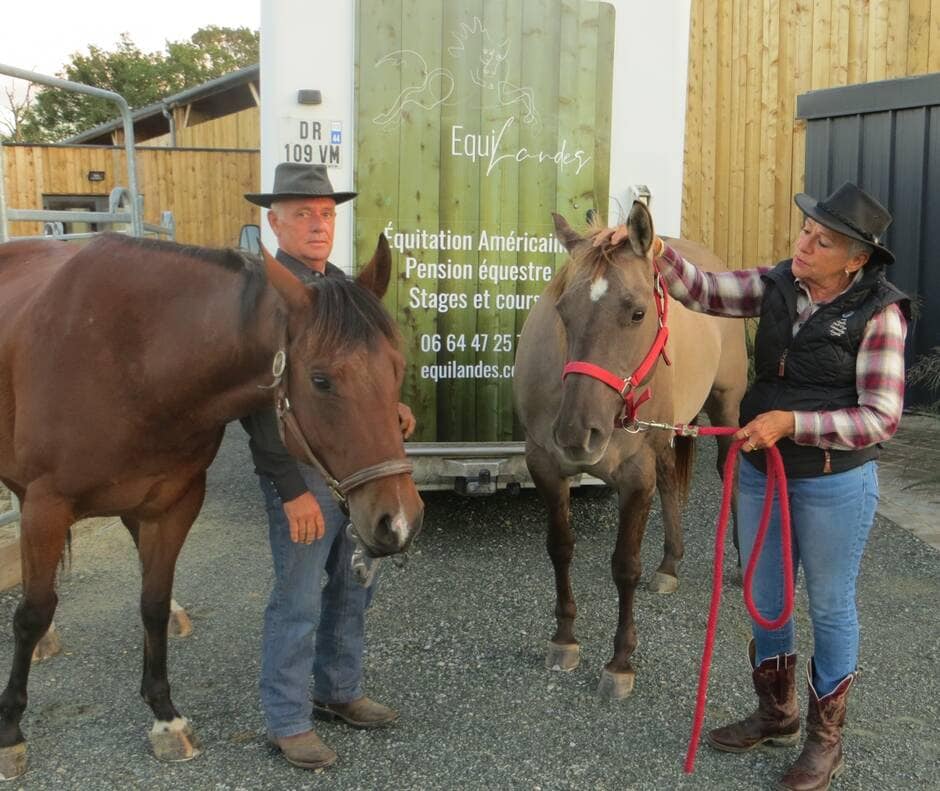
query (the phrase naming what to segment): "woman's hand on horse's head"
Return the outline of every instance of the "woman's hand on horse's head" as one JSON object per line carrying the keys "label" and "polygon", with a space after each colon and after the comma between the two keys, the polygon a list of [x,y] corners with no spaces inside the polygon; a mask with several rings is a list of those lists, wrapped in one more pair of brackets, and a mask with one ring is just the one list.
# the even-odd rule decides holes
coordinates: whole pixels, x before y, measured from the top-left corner
{"label": "woman's hand on horse's head", "polygon": [[416,427],[416,420],[412,412],[408,406],[402,403],[398,403],[398,412],[399,424],[401,431],[403,440],[407,440],[413,433]]}
{"label": "woman's hand on horse's head", "polygon": [[291,540],[295,543],[309,544],[323,537],[325,530],[324,518],[318,502],[312,493],[306,492],[293,499],[283,503],[284,512],[288,519]]}
{"label": "woman's hand on horse's head", "polygon": [[[617,246],[628,238],[629,233],[626,225],[620,225],[612,228],[605,228],[598,231],[595,235],[592,243],[595,248],[607,243],[613,246]],[[662,257],[665,248],[665,244],[661,237],[655,236],[652,243],[653,254],[655,258]]]}

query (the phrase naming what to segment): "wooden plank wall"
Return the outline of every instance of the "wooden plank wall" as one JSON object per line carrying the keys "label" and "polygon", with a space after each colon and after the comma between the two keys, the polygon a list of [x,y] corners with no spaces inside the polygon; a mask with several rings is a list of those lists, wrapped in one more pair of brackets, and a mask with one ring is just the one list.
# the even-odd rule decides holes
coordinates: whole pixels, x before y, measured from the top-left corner
{"label": "wooden plank wall", "polygon": [[940,0],[692,0],[682,212],[682,235],[705,243],[734,267],[768,264],[787,257],[803,218],[791,198],[803,188],[805,122],[794,120],[797,96],[811,90],[940,71]]}
{"label": "wooden plank wall", "polygon": [[[258,107],[252,107],[241,111],[178,129],[176,133],[176,147],[197,148],[246,149],[260,149],[260,112]],[[170,134],[145,140],[145,146],[170,146]]]}
{"label": "wooden plank wall", "polygon": [[[161,211],[172,211],[176,222],[176,240],[183,243],[216,247],[237,245],[241,225],[260,222],[258,210],[242,198],[244,193],[259,191],[260,155],[257,151],[147,148],[137,150],[138,185],[144,197],[145,222],[159,224]],[[3,147],[5,162],[5,190],[8,208],[41,209],[43,195],[108,195],[115,186],[127,186],[124,148],[93,146],[44,146],[14,145]],[[40,223],[10,223],[10,235],[28,235],[41,233]],[[105,181],[89,182],[86,174],[92,170],[105,172]]]}

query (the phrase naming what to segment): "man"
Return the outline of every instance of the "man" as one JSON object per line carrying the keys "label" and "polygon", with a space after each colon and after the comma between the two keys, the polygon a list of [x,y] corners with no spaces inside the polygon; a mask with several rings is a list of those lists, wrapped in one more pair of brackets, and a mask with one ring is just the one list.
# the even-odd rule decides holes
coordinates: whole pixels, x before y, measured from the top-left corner
{"label": "man", "polygon": [[[337,754],[320,740],[312,726],[312,713],[360,728],[386,727],[398,717],[397,711],[367,698],[361,689],[365,615],[374,591],[374,584],[361,585],[350,566],[355,543],[346,532],[347,521],[318,471],[293,459],[280,441],[273,407],[243,420],[266,505],[275,581],[264,619],[260,691],[269,739],[292,765],[316,770],[334,763]],[[268,208],[267,219],[278,241],[277,259],[304,283],[311,284],[319,277],[345,277],[344,273],[330,262],[337,205],[355,198],[356,192],[334,192],[325,166],[283,163],[276,167],[273,192],[244,195],[251,203]],[[403,437],[408,438],[416,425],[408,406],[398,405]],[[314,697],[310,701],[309,680],[313,673]]]}

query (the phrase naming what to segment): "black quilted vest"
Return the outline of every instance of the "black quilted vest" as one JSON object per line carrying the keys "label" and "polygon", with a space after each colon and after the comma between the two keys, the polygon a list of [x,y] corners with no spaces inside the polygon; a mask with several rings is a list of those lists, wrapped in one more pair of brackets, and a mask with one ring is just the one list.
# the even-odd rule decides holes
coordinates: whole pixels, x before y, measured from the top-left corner
{"label": "black quilted vest", "polygon": [[[764,276],[767,286],[762,304],[760,321],[755,340],[755,381],[741,402],[741,425],[770,410],[824,411],[858,406],[858,395],[855,384],[856,359],[866,325],[872,316],[890,304],[900,302],[905,314],[909,311],[909,299],[884,278],[884,267],[866,267],[860,280],[829,304],[823,305],[809,318],[794,337],[791,330],[796,320],[797,289],[791,270],[792,258],[781,262]],[[809,477],[851,469],[879,456],[879,445],[848,451],[798,445],[788,438],[777,442],[788,477]],[[766,467],[764,453],[744,454],[747,461],[763,472]]]}

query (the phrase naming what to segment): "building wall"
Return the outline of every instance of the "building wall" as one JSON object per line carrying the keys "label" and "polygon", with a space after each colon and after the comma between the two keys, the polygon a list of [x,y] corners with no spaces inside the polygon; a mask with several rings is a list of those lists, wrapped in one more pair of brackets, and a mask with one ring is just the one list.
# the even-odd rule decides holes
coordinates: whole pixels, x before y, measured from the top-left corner
{"label": "building wall", "polygon": [[[176,129],[176,143],[179,147],[238,149],[260,149],[260,112],[256,106],[232,114]],[[146,140],[145,146],[170,146],[170,134]]]}
{"label": "building wall", "polygon": [[[145,222],[158,224],[163,211],[172,210],[176,224],[176,241],[216,247],[237,245],[241,225],[258,222],[258,209],[243,199],[243,193],[259,191],[260,164],[258,151],[154,148],[137,149],[138,184],[144,199]],[[115,186],[127,186],[124,148],[93,146],[3,145],[6,206],[17,209],[41,209],[43,195],[108,195]],[[10,236],[41,234],[40,223],[10,223]],[[104,171],[104,181],[88,181],[88,171]]]}
{"label": "building wall", "polygon": [[787,256],[803,217],[792,202],[793,194],[803,189],[805,146],[805,121],[795,120],[797,96],[816,89],[940,71],[940,2],[936,0],[696,0],[692,3],[683,186],[682,235],[703,242],[736,267],[773,262]]}

